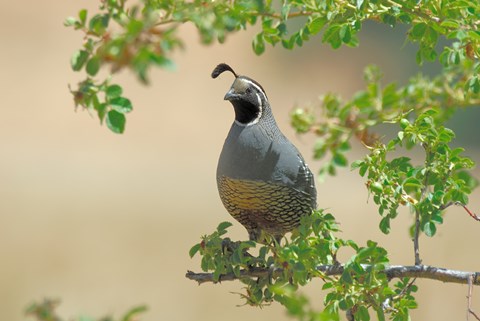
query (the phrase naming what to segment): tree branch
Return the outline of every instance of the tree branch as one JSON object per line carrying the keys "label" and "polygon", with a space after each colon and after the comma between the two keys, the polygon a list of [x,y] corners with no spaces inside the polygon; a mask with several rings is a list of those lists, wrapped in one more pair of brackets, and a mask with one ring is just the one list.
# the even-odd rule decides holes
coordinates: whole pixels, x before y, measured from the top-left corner
{"label": "tree branch", "polygon": [[[469,272],[424,265],[407,266],[399,265],[386,266],[384,272],[389,279],[408,277],[430,279],[450,283],[468,284],[471,277],[471,285],[480,286],[480,272]],[[227,281],[231,281],[244,278],[248,278],[267,277],[271,276],[275,277],[279,275],[283,272],[283,268],[276,268],[273,272],[267,268],[252,268],[247,270],[245,269],[241,270],[239,278],[232,273],[226,274],[221,276],[218,282]],[[322,265],[315,268],[320,272],[327,276],[342,275],[345,266],[341,265]],[[187,271],[186,278],[196,281],[200,284],[208,282],[216,283],[213,277],[213,273],[196,273],[191,271]]]}

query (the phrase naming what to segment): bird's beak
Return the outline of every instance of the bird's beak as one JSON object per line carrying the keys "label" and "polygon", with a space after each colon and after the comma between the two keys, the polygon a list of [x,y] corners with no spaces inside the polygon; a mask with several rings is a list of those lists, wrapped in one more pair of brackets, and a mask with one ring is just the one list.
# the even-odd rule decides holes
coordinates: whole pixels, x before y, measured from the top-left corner
{"label": "bird's beak", "polygon": [[238,95],[234,90],[232,87],[226,94],[224,97],[224,100],[230,100],[228,101],[235,100],[238,96]]}

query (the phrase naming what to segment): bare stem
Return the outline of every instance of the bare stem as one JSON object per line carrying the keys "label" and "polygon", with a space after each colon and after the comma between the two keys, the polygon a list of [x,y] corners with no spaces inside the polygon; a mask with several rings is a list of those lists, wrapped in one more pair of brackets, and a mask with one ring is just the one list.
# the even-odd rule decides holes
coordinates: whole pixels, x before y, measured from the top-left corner
{"label": "bare stem", "polygon": [[420,224],[420,214],[418,209],[416,209],[415,212],[415,226],[413,239],[414,247],[415,265],[421,265],[420,253],[419,250],[419,244]]}
{"label": "bare stem", "polygon": [[470,319],[470,315],[472,315],[479,321],[480,321],[480,319],[478,315],[474,312],[471,306],[471,303],[473,295],[473,282],[474,276],[473,274],[468,277],[468,285],[467,304],[467,313],[466,320],[469,321]]}
{"label": "bare stem", "polygon": [[463,207],[464,209],[474,220],[479,221],[480,221],[480,216],[479,216],[476,214],[470,211],[466,206],[467,205],[464,205],[458,202],[456,202],[455,205],[459,205]]}

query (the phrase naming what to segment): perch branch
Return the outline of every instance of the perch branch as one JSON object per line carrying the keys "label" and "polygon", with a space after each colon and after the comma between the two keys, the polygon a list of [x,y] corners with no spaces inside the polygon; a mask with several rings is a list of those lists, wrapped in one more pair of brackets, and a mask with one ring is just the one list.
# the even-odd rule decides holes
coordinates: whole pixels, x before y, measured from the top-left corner
{"label": "perch branch", "polygon": [[[480,272],[469,272],[424,265],[407,266],[397,265],[392,265],[386,267],[383,271],[390,279],[395,278],[411,277],[416,278],[430,279],[450,283],[468,284],[470,277],[472,285],[480,286]],[[221,275],[219,282],[226,281],[231,281],[244,278],[267,277],[271,276],[275,277],[279,275],[283,272],[283,268],[277,268],[272,271],[267,268],[253,268],[241,270],[239,278],[232,273]],[[344,265],[322,265],[315,268],[320,272],[327,276],[341,275],[344,270]],[[213,273],[196,273],[191,271],[187,271],[186,278],[196,281],[200,284],[208,282],[214,282]]]}

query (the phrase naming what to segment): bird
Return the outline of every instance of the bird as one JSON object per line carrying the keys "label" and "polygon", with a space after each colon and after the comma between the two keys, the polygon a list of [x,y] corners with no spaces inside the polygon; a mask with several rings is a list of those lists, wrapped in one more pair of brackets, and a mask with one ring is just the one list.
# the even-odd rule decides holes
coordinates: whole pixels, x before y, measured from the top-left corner
{"label": "bird", "polygon": [[236,78],[223,99],[230,102],[234,109],[235,117],[224,143],[217,166],[216,177],[218,190],[222,203],[231,216],[246,228],[250,240],[262,243],[275,241],[279,244],[284,235],[299,226],[301,217],[305,215],[310,215],[317,206],[317,193],[312,173],[299,151],[280,130],[276,122],[268,99],[264,89],[258,82],[246,76],[238,75],[228,64],[222,63],[216,66],[211,75],[214,79],[227,70]]}

